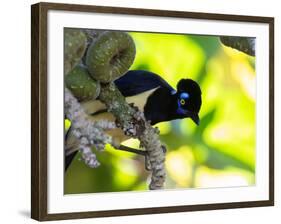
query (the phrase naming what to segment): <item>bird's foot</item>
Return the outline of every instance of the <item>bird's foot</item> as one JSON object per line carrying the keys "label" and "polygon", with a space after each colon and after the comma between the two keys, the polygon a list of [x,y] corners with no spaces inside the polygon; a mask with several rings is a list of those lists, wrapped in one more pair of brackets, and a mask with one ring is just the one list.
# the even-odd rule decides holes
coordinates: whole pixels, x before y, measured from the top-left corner
{"label": "bird's foot", "polygon": [[145,162],[145,168],[148,172],[149,171],[151,170],[151,166],[148,155],[148,152],[143,150],[137,149],[136,149],[122,145],[121,145],[117,148],[115,149],[119,150],[129,152],[144,156]]}
{"label": "bird's foot", "polygon": [[[144,156],[145,162],[145,168],[147,171],[151,171],[151,164],[149,159],[148,152],[143,150],[137,149],[132,148],[127,146],[121,145],[117,148],[115,149],[119,150],[129,152]],[[163,146],[162,147],[164,154],[166,153],[166,148],[167,147]]]}
{"label": "bird's foot", "polygon": [[136,154],[145,156],[147,153],[148,152],[143,150],[137,149],[135,149],[127,146],[121,145],[117,148],[115,149],[128,152],[134,153]]}

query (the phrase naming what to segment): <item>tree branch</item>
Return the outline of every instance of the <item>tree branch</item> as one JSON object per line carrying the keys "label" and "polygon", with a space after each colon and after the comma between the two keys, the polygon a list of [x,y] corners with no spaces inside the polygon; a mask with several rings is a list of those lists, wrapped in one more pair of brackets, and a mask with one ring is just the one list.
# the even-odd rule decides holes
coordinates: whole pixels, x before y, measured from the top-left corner
{"label": "tree branch", "polygon": [[65,75],[67,74],[78,64],[85,53],[87,45],[87,38],[85,34],[81,31],[77,29],[74,29],[66,28],[64,34],[64,71]]}
{"label": "tree branch", "polygon": [[223,36],[221,37],[220,38],[221,42],[226,46],[236,49],[245,53],[252,56],[255,56],[255,38],[245,37],[235,37]]}
{"label": "tree branch", "polygon": [[[82,61],[85,62],[89,74],[94,82],[96,87],[100,87],[98,98],[105,104],[107,108],[116,118],[116,125],[122,129],[127,136],[140,139],[140,147],[143,147],[147,152],[147,156],[146,161],[150,166],[152,173],[151,181],[149,187],[151,190],[163,188],[166,176],[164,163],[165,159],[165,150],[159,139],[159,132],[157,128],[153,128],[145,118],[144,115],[138,108],[128,104],[123,96],[113,82],[116,79],[125,74],[133,62],[135,55],[135,46],[131,37],[124,32],[119,32],[107,31],[102,33],[98,32],[90,39],[91,32],[87,31],[86,35],[88,39],[88,44],[87,49]],[[85,81],[86,74],[83,70],[83,78],[76,79],[72,77],[68,86],[76,96],[74,97],[67,88],[65,91],[65,109],[68,118],[72,121],[72,125],[75,130],[74,133],[80,144],[79,148],[82,153],[82,157],[86,163],[92,167],[96,167],[98,163],[95,156],[91,153],[90,146],[93,145],[98,149],[102,149],[107,142],[116,147],[111,137],[103,132],[104,127],[98,123],[91,123],[86,119],[86,115],[81,106],[75,97],[82,99],[86,97],[96,97],[97,91],[89,92],[88,84]],[[72,88],[77,80],[81,89],[78,91]],[[114,125],[109,122],[105,126],[112,129]],[[80,70],[76,73],[81,74]]]}
{"label": "tree branch", "polygon": [[163,187],[165,180],[165,168],[164,164],[165,158],[164,147],[161,143],[158,136],[159,132],[156,128],[153,128],[150,124],[145,118],[143,113],[138,110],[138,108],[130,106],[125,100],[125,99],[113,83],[108,83],[110,84],[101,85],[101,90],[100,94],[99,99],[107,105],[108,111],[112,113],[116,117],[117,121],[117,125],[123,130],[126,135],[136,138],[140,139],[140,146],[144,148],[147,152],[147,158],[152,172],[152,176],[151,181],[149,187],[151,190],[164,188]]}
{"label": "tree branch", "polygon": [[102,121],[94,122],[89,120],[87,115],[82,108],[80,104],[77,100],[67,88],[65,88],[65,111],[66,115],[71,121],[72,130],[72,134],[76,137],[78,144],[76,148],[78,148],[82,154],[82,158],[87,165],[91,167],[98,167],[99,163],[96,158],[96,155],[92,152],[90,147],[94,145],[97,150],[103,150],[107,143],[114,145],[113,140],[112,142],[112,137],[104,133],[104,129],[105,130],[116,128],[115,123],[110,122],[101,120]]}

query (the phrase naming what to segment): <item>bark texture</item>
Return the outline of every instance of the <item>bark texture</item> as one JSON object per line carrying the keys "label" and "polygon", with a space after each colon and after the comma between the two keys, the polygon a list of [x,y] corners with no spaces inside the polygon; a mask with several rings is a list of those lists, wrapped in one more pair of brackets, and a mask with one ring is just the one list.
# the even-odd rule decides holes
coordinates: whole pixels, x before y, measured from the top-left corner
{"label": "bark texture", "polygon": [[[151,180],[149,186],[149,190],[163,189],[166,175],[164,163],[165,161],[165,148],[161,143],[159,139],[159,132],[157,128],[153,128],[145,118],[143,113],[136,107],[127,103],[125,98],[114,84],[115,79],[125,74],[134,61],[135,53],[135,46],[131,37],[126,32],[104,31],[95,32],[88,30],[84,32],[87,39],[87,48],[84,55],[80,57],[80,61],[89,72],[92,79],[86,82],[90,78],[85,75],[87,71],[79,72],[71,72],[73,67],[69,68],[68,73],[72,74],[68,85],[65,91],[65,109],[66,115],[71,121],[75,136],[79,142],[79,148],[85,163],[91,167],[97,167],[99,163],[91,149],[92,146],[101,151],[107,143],[117,147],[110,136],[104,133],[104,130],[120,127],[127,136],[140,139],[140,147],[146,151],[146,161],[151,171]],[[88,120],[86,115],[78,100],[83,100],[85,97],[93,99],[97,97],[106,105],[108,111],[112,113],[116,118],[116,122],[114,123],[108,121],[92,122]],[[74,87],[73,82],[79,80],[79,91]],[[67,60],[78,62],[75,55],[75,59],[71,58]],[[91,86],[95,87],[95,91],[88,91]],[[75,77],[82,73],[84,77]],[[99,87],[97,92],[97,86]]]}

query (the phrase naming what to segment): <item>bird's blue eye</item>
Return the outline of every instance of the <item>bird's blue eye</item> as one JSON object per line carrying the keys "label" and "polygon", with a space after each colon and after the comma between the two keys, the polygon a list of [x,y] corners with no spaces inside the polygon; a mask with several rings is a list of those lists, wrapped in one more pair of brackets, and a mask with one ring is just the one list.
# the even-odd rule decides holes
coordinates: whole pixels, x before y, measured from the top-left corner
{"label": "bird's blue eye", "polygon": [[189,94],[185,92],[184,92],[180,94],[180,98],[183,99],[188,99],[189,98]]}
{"label": "bird's blue eye", "polygon": [[185,92],[184,92],[179,95],[178,104],[177,113],[183,115],[187,113],[187,110],[182,107],[187,103],[187,99],[189,98],[189,94]]}

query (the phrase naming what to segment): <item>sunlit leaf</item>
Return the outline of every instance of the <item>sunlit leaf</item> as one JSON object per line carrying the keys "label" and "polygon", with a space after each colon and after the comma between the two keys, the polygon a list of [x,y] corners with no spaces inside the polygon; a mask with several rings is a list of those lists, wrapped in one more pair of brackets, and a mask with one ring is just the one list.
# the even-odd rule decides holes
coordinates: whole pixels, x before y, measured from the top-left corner
{"label": "sunlit leaf", "polygon": [[[129,32],[136,44],[136,59],[130,69],[141,69],[151,71],[158,74],[175,88],[177,83],[181,78],[191,78],[199,83],[202,91],[202,105],[199,114],[201,121],[199,127],[189,118],[170,121],[156,124],[160,131],[161,142],[167,146],[166,163],[167,175],[166,188],[211,187],[249,186],[255,183],[255,103],[256,82],[255,65],[255,58],[222,45],[217,37],[201,35],[181,35],[153,33]],[[65,193],[112,192],[116,191],[147,190],[150,173],[144,170],[144,158],[128,152],[124,152],[107,145],[104,152],[97,153],[101,166],[96,169],[89,168],[82,162],[78,160],[79,153],[75,158],[65,176]],[[121,144],[134,148],[140,148],[137,140],[131,139]],[[70,122],[65,119],[65,131],[69,128]]]}
{"label": "sunlit leaf", "polygon": [[192,153],[190,148],[186,146],[182,147],[176,151],[171,152],[167,154],[166,162],[166,166],[169,176],[176,182],[178,186],[184,187],[189,186],[191,181],[192,175],[192,166],[194,162],[193,154]]}
{"label": "sunlit leaf", "polygon": [[67,132],[71,125],[71,121],[67,119],[65,119],[64,122],[65,132]]}
{"label": "sunlit leaf", "polygon": [[202,166],[201,167],[197,169],[196,173],[195,184],[196,187],[200,187],[202,186],[210,188],[213,187],[227,187],[244,186],[248,186],[254,184],[254,178],[252,174],[243,170],[239,169],[228,168],[224,171],[212,169]]}

